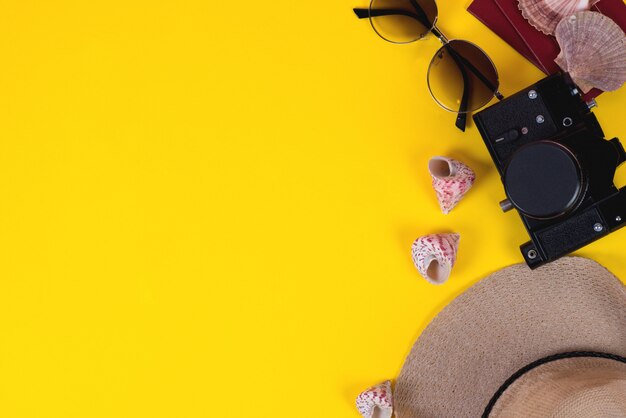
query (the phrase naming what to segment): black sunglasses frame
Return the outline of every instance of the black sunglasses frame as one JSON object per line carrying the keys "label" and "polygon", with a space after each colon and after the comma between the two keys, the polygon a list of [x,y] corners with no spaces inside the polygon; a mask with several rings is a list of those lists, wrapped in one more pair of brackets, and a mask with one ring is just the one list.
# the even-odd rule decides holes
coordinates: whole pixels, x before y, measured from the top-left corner
{"label": "black sunglasses frame", "polygon": [[[441,50],[445,49],[458,67],[463,79],[463,93],[457,114],[456,125],[461,131],[465,131],[467,121],[469,93],[470,88],[468,70],[488,88],[493,91],[494,96],[501,101],[504,97],[498,90],[499,85],[495,85],[470,62],[454,49],[450,41],[436,25],[436,16],[432,23],[416,0],[408,0],[415,10],[415,13],[406,10],[398,9],[372,9],[373,0],[368,9],[362,8],[354,8],[353,10],[359,19],[369,18],[375,32],[382,38],[390,42],[394,43],[380,34],[371,21],[371,17],[394,16],[406,16],[415,20],[429,30],[419,38],[405,43],[409,43],[420,39],[429,32],[436,36],[443,45],[436,53],[435,56],[439,55]],[[487,54],[483,52],[484,56],[492,63],[495,71],[495,66]],[[444,106],[433,96],[434,100],[447,110],[451,110]],[[482,52],[482,49],[467,41],[458,41],[465,42],[476,47]]]}

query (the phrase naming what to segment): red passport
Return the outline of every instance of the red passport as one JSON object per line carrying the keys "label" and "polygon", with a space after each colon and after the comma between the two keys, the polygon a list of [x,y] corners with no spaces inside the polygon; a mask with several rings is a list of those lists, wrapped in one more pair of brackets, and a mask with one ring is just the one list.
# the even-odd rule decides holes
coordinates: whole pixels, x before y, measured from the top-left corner
{"label": "red passport", "polygon": [[[544,34],[533,27],[522,15],[519,9],[517,0],[474,0],[467,10],[481,21],[495,33],[545,73],[550,74],[560,71],[554,60],[559,53],[560,49],[554,37]],[[602,0],[592,9],[602,13],[611,18],[626,31],[626,6],[622,0]],[[589,100],[599,95],[601,91],[594,89],[585,95],[585,99]]]}

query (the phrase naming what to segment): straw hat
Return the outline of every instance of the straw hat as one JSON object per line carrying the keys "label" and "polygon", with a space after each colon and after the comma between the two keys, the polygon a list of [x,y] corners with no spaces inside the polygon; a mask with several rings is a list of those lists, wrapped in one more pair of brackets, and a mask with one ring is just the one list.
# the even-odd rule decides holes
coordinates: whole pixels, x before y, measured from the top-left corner
{"label": "straw hat", "polygon": [[[572,418],[587,417],[626,417],[626,289],[620,281],[602,266],[588,259],[570,257],[562,259],[533,271],[523,264],[508,267],[487,277],[458,297],[438,314],[418,339],[407,358],[393,392],[393,404],[397,418],[534,417]],[[381,409],[379,416],[391,416],[391,411]]]}

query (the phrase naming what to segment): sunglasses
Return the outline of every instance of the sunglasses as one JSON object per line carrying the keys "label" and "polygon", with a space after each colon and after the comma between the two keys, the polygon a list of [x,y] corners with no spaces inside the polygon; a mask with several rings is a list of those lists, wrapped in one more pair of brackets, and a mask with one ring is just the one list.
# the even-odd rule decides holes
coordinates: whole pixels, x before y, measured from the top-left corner
{"label": "sunglasses", "polygon": [[483,50],[473,43],[463,40],[448,40],[436,25],[438,10],[435,0],[371,0],[369,8],[355,8],[354,11],[359,19],[369,18],[372,28],[380,37],[389,42],[399,44],[410,43],[421,39],[430,33],[434,34],[443,44],[431,60],[427,75],[427,84],[432,97],[440,106],[449,111],[457,113],[456,126],[464,132],[467,121],[467,114],[482,108],[495,97],[502,101],[503,95],[498,91],[499,83],[498,73],[492,61]]}

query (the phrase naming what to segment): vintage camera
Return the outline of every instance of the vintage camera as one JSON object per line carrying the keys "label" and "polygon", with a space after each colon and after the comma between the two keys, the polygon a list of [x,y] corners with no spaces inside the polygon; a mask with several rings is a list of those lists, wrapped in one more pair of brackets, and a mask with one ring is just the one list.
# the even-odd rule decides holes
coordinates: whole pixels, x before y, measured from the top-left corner
{"label": "vintage camera", "polygon": [[574,251],[622,227],[626,221],[626,187],[618,190],[613,181],[617,167],[626,161],[626,153],[618,138],[606,140],[598,121],[591,111],[596,102],[585,103],[579,91],[567,74],[555,74],[475,115],[474,120],[501,176],[506,195],[501,204],[503,211],[516,208],[532,240],[520,247],[527,263],[532,269]]}

